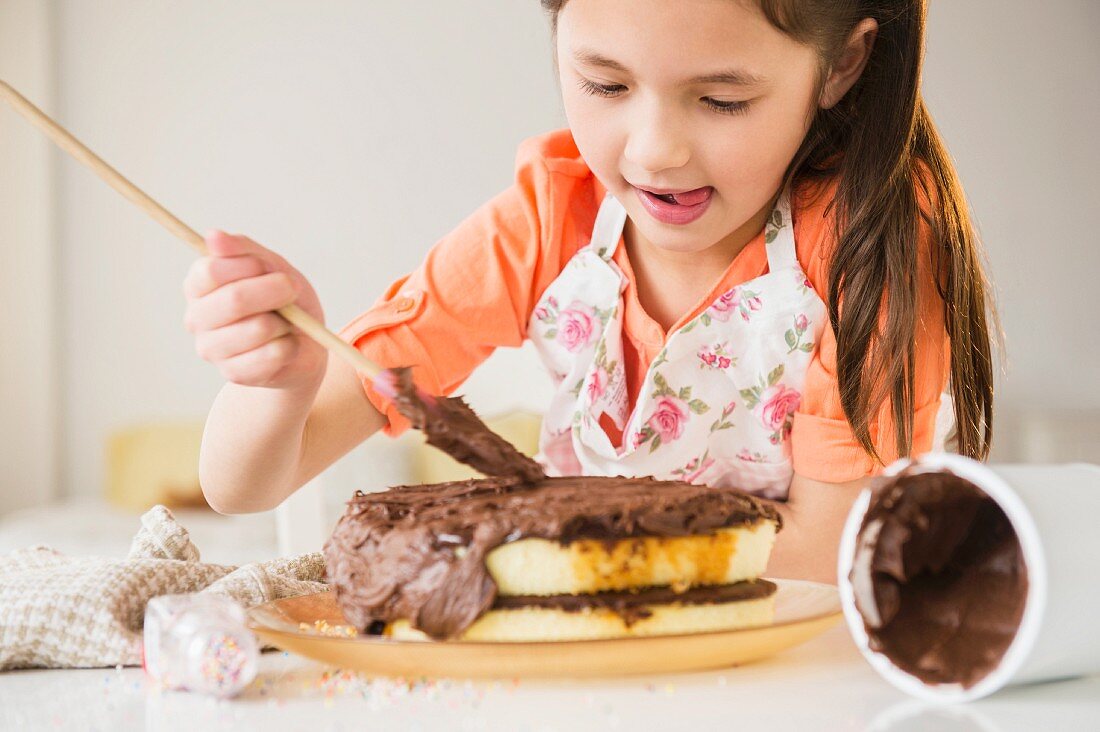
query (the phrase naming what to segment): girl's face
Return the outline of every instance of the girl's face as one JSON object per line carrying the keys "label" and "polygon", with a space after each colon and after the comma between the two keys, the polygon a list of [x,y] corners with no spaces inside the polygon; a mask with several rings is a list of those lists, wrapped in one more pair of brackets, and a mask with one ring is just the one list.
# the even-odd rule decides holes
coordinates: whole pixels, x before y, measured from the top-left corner
{"label": "girl's face", "polygon": [[[569,0],[558,17],[557,56],[565,112],[579,151],[598,179],[625,207],[638,233],[654,246],[673,252],[699,252],[721,243],[772,203],[788,166],[806,134],[816,108],[817,55],[811,47],[799,44],[773,27],[751,1],[736,0]],[[652,194],[683,193],[675,203]]]}

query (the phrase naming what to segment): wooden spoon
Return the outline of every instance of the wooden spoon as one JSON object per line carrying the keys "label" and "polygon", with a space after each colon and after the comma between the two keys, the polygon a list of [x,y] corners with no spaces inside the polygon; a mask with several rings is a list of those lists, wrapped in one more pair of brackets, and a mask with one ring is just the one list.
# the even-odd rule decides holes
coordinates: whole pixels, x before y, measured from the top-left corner
{"label": "wooden spoon", "polygon": [[[458,459],[490,474],[503,475],[542,476],[541,468],[492,431],[459,399],[439,399],[420,390],[407,377],[400,383],[400,408],[405,410],[411,397],[420,402],[414,423],[428,434],[431,443],[433,435],[443,429],[448,440],[439,447]],[[90,169],[118,192],[142,209],[171,233],[201,253],[206,254],[205,242],[202,237],[129,181],[9,85],[0,79],[0,95],[66,152]],[[292,304],[279,309],[278,313],[308,336],[370,378],[376,390],[391,399],[398,397],[399,386],[397,374],[370,361],[359,350],[340,338],[296,305]],[[453,434],[448,429],[453,427],[463,427]],[[425,407],[432,413],[429,421]]]}
{"label": "wooden spoon", "polygon": [[[58,124],[5,82],[0,79],[0,95],[66,152],[91,170],[113,188],[144,211],[171,233],[202,254],[207,254],[204,240],[201,236],[119,173]],[[370,377],[382,393],[392,392],[392,378],[378,378],[384,369],[367,358],[356,348],[339,337],[295,304],[291,304],[277,310],[281,316],[332,353],[344,359],[358,371]]]}

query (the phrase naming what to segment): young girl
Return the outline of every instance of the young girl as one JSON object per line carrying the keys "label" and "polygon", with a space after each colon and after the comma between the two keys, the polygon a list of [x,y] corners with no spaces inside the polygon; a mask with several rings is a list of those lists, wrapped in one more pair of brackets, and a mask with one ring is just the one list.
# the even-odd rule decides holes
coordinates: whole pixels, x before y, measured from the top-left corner
{"label": "young girl", "polygon": [[[551,17],[568,128],[525,141],[517,154],[516,181],[436,245],[418,270],[394,283],[379,302],[345,328],[342,336],[382,366],[411,365],[422,389],[449,394],[495,348],[533,341],[558,387],[544,417],[540,457],[550,474],[646,475],[743,488],[781,503],[785,525],[768,574],[835,581],[835,551],[844,516],[867,478],[897,456],[943,448],[945,430],[954,420],[957,451],[983,459],[991,445],[992,371],[985,282],[963,194],[918,91],[925,15],[924,0],[677,0],[542,0]],[[201,483],[210,504],[223,513],[268,510],[380,428],[393,435],[409,426],[380,393],[271,311],[294,301],[321,320],[320,301],[304,277],[281,258],[245,237],[213,232],[206,239],[211,255],[197,262],[186,280],[188,326],[202,355],[228,379],[209,416],[201,456]]]}

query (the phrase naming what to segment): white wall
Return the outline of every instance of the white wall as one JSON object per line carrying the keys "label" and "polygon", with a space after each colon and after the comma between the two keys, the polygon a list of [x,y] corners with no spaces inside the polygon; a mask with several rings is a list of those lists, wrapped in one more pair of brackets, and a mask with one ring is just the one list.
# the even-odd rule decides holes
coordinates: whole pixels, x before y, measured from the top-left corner
{"label": "white wall", "polygon": [[[323,298],[328,324],[338,327],[369,305],[391,280],[415,266],[429,246],[481,203],[511,183],[515,145],[525,137],[563,124],[551,65],[548,31],[537,2],[468,1],[419,3],[247,1],[229,3],[116,1],[60,2],[60,120],[99,154],[196,230],[218,227],[245,233],[283,253],[311,278]],[[174,415],[203,417],[221,382],[214,369],[198,359],[182,326],[183,300],[179,288],[193,254],[87,172],[68,164],[61,177],[64,332],[68,357],[65,366],[64,484],[70,494],[99,490],[103,435],[131,421]],[[500,375],[506,365],[497,363],[497,379],[483,373],[473,400],[491,411],[531,399],[531,389]],[[363,476],[382,481],[388,473],[370,469]],[[370,446],[385,452],[384,437]]]}
{"label": "white wall", "polygon": [[[1006,335],[1007,360],[998,385],[998,412],[995,457],[1005,460],[1100,460],[1100,291],[1096,281],[1100,268],[1100,147],[1097,137],[1100,115],[1100,6],[1095,0],[1060,0],[1040,3],[1027,0],[934,0],[930,8],[924,87],[928,104],[954,156],[987,249]],[[1046,451],[1036,450],[1035,424],[1057,433]]]}
{"label": "white wall", "polygon": [[[238,0],[232,3],[57,0],[59,89],[53,111],[76,135],[193,227],[246,232],[284,254],[312,278],[324,301],[330,325],[337,327],[368,305],[391,279],[414,266],[429,246],[470,211],[510,182],[515,144],[524,137],[563,124],[550,59],[548,28],[536,0],[305,3],[288,0]],[[956,159],[989,251],[1012,358],[998,396],[1005,419],[1039,409],[1100,410],[1096,365],[1100,360],[1095,313],[1100,312],[1098,221],[1100,147],[1091,128],[1100,116],[1099,4],[1089,0],[1036,3],[1025,0],[934,1],[930,10],[925,95]],[[60,165],[59,229],[64,491],[87,494],[101,489],[103,437],[113,428],[152,417],[203,416],[220,384],[216,372],[197,358],[180,323],[183,307],[180,285],[192,253],[76,164]],[[486,410],[540,403],[545,387],[528,359],[494,359],[465,389],[474,404]],[[346,471],[348,492],[363,481],[389,482],[399,468],[362,457]],[[365,452],[385,456],[388,447],[380,437]]]}
{"label": "white wall", "polygon": [[[54,156],[51,144],[0,101],[0,315],[0,513],[46,501],[56,493],[58,456],[57,327],[56,253],[54,247]],[[52,17],[49,4],[30,0],[5,0],[0,3],[0,78],[45,107],[54,103],[54,58]]]}

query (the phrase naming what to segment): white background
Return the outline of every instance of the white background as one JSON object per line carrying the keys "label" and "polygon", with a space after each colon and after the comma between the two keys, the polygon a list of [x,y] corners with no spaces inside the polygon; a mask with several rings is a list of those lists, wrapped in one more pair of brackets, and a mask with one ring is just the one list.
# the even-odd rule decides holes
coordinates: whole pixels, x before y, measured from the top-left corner
{"label": "white background", "polygon": [[[514,147],[528,136],[563,125],[547,23],[536,0],[311,3],[273,0],[150,2],[146,0],[0,0],[0,76],[19,88],[115,167],[200,232],[211,226],[248,234],[281,252],[313,280],[334,329],[370,305],[390,281],[413,267],[436,240],[512,180]],[[1100,109],[1100,3],[1084,0],[1037,3],[1024,0],[932,1],[923,87],[927,101],[954,157],[987,248],[1007,338],[1008,362],[998,390],[998,459],[1088,459],[1100,462],[1099,429],[1100,273],[1100,150],[1095,131]],[[203,418],[221,383],[214,369],[198,359],[183,327],[181,283],[193,254],[79,165],[54,153],[20,117],[0,108],[0,304],[5,312],[0,391],[0,512],[51,496],[101,493],[104,438],[113,430],[150,419]],[[484,412],[542,405],[548,389],[533,359],[513,353],[492,358],[463,389],[473,404]],[[343,495],[370,479],[387,480],[385,437],[378,437],[345,461]]]}

